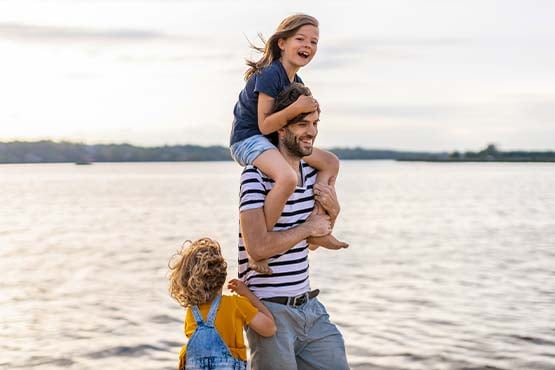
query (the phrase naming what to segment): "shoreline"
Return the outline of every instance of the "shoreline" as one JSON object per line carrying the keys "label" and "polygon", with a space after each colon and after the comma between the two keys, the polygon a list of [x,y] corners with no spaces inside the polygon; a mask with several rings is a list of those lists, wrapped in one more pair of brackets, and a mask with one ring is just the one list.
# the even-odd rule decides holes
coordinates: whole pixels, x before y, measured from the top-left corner
{"label": "shoreline", "polygon": [[501,163],[499,162],[508,163],[551,163],[555,162],[555,159],[432,159],[417,158],[413,159],[396,159],[396,161],[405,162],[430,162],[453,163],[466,163],[470,162],[483,163]]}

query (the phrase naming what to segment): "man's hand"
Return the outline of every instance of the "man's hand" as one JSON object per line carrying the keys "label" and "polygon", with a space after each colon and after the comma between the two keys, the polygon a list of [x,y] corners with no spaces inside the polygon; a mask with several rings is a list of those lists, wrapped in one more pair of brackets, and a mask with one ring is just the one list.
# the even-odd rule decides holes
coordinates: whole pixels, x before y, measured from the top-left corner
{"label": "man's hand", "polygon": [[310,232],[310,236],[315,237],[319,237],[324,236],[330,234],[332,230],[330,217],[325,214],[317,214],[314,210],[309,217],[305,222],[304,225],[309,228]]}
{"label": "man's hand", "polygon": [[330,215],[331,219],[335,220],[340,212],[340,206],[337,197],[335,189],[335,176],[332,176],[329,181],[328,185],[317,183],[314,186],[315,200],[319,202],[326,212]]}

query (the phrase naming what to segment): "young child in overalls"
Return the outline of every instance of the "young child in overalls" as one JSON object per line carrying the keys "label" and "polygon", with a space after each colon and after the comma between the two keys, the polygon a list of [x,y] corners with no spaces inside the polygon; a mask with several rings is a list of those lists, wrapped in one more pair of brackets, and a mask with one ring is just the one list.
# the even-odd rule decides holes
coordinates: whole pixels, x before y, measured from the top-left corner
{"label": "young child in overalls", "polygon": [[227,274],[227,264],[222,255],[219,243],[209,238],[202,238],[193,242],[187,241],[181,250],[169,261],[170,273],[170,294],[181,305],[186,308],[185,333],[189,339],[187,344],[183,346],[180,355],[179,369],[206,370],[210,369],[233,370],[246,370],[246,347],[244,343],[243,328],[247,325],[262,336],[273,336],[276,330],[274,319],[269,311],[246,286],[241,280],[233,279],[228,284],[228,289],[240,295],[221,295]]}

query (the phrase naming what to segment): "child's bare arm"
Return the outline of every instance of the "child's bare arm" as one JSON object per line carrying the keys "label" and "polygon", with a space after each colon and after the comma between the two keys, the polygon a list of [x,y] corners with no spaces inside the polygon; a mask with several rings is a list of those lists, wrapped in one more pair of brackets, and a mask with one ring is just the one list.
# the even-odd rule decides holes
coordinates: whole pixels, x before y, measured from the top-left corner
{"label": "child's bare arm", "polygon": [[292,104],[282,110],[272,114],[268,114],[272,109],[275,99],[263,93],[259,93],[258,98],[258,123],[261,134],[266,135],[276,131],[286,125],[289,120],[304,112],[311,112],[316,110],[318,106],[317,100],[310,96],[302,95]]}
{"label": "child's bare arm", "polygon": [[309,165],[319,171],[318,175],[317,182],[327,184],[332,176],[337,177],[339,170],[340,163],[338,157],[332,153],[318,148],[314,148],[312,154],[308,156],[303,158]]}
{"label": "child's bare arm", "polygon": [[268,309],[264,305],[245,284],[243,281],[236,279],[232,279],[228,284],[228,288],[232,291],[248,299],[252,305],[265,315],[270,318],[273,322],[274,320],[272,315]]}
{"label": "child's bare arm", "polygon": [[228,284],[228,288],[232,291],[248,299],[253,306],[259,311],[248,325],[259,334],[268,337],[274,335],[277,330],[274,319],[270,311],[266,307],[241,280],[233,279]]}

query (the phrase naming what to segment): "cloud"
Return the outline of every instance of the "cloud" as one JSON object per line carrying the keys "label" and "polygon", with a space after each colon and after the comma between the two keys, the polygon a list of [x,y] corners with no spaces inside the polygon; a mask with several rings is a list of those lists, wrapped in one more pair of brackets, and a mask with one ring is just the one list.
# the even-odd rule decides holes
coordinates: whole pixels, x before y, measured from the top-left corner
{"label": "cloud", "polygon": [[150,30],[128,29],[106,29],[108,30],[89,28],[68,27],[33,25],[17,23],[0,23],[0,38],[22,41],[37,42],[49,41],[52,42],[75,42],[90,41],[125,42],[148,41],[158,41],[162,40],[175,41],[191,40],[193,39],[178,35],[170,35],[160,32]]}
{"label": "cloud", "polygon": [[328,109],[341,116],[362,116],[370,118],[374,117],[387,118],[433,118],[446,117],[456,115],[461,115],[476,108],[476,106],[470,106],[467,104],[402,104],[385,104],[381,105],[360,103],[334,103]]}
{"label": "cloud", "polygon": [[528,126],[539,126],[537,127],[548,126],[555,127],[555,100],[551,96],[525,97],[515,100],[517,111],[523,121],[527,122]]}
{"label": "cloud", "polygon": [[325,43],[329,45],[327,48],[335,52],[343,50],[352,51],[363,49],[370,49],[378,47],[447,47],[464,45],[468,45],[472,44],[472,40],[467,38],[453,37],[446,36],[442,37],[373,37],[367,36],[369,37],[346,37],[333,39]]}
{"label": "cloud", "polygon": [[392,102],[383,104],[367,103],[363,101],[340,102],[328,101],[329,107],[325,110],[341,116],[410,119],[419,119],[423,118],[434,119],[445,119],[457,117],[463,119],[470,119],[478,125],[485,120],[489,122],[496,121],[500,126],[502,123],[516,125],[555,125],[555,101],[551,95],[522,96],[518,97],[510,95],[506,96],[489,97],[485,100],[464,101],[449,101],[429,103],[423,102],[417,103]]}
{"label": "cloud", "polygon": [[423,37],[419,38],[409,37],[405,38],[399,37],[382,38],[374,37],[366,37],[350,38],[344,37],[342,38],[337,38],[326,41],[319,49],[320,56],[314,64],[315,69],[331,69],[341,67],[347,65],[353,65],[370,59],[376,61],[399,61],[408,60],[415,55],[424,50],[429,50],[441,48],[460,47],[471,45],[474,42],[470,39],[451,37],[433,37],[429,38]]}
{"label": "cloud", "polygon": [[[35,46],[46,44],[50,47],[65,47],[74,45],[97,48],[109,45],[119,45],[131,46],[131,48],[117,48],[112,51],[114,59],[122,62],[139,63],[185,63],[192,60],[211,62],[220,62],[232,59],[235,55],[233,51],[225,47],[223,42],[208,36],[197,36],[182,34],[170,34],[153,30],[133,29],[128,28],[120,29],[107,29],[76,27],[35,25],[18,23],[0,23],[0,41],[4,39],[16,41],[20,43],[30,43]],[[140,46],[144,43],[157,46],[150,48],[137,48],[132,46]],[[217,46],[208,48],[206,45]]]}

